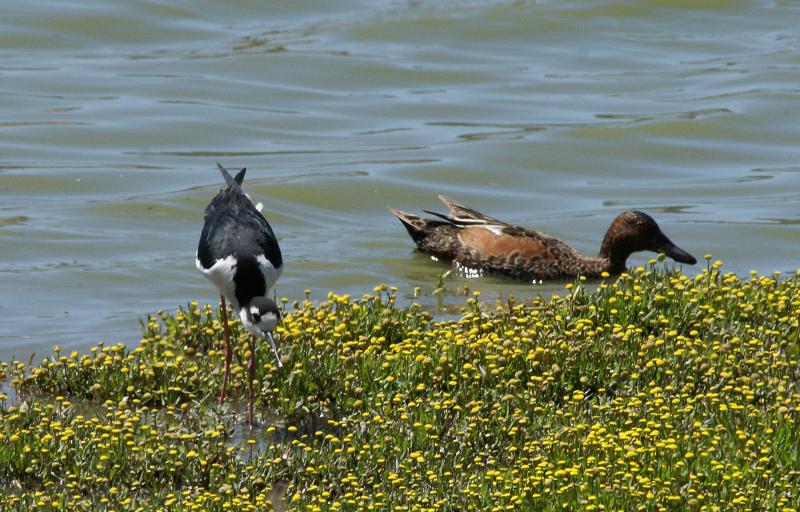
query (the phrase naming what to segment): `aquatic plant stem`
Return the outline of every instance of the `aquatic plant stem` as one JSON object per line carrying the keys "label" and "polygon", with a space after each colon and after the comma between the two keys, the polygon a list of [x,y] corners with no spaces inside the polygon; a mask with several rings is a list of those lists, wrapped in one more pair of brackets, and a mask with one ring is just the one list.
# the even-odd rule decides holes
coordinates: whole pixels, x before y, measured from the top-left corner
{"label": "aquatic plant stem", "polygon": [[227,383],[229,379],[230,367],[232,359],[232,348],[230,338],[230,329],[228,323],[227,307],[224,295],[221,295],[221,315],[222,319],[225,344],[225,365],[224,374],[219,401],[219,405],[223,405],[225,400]]}

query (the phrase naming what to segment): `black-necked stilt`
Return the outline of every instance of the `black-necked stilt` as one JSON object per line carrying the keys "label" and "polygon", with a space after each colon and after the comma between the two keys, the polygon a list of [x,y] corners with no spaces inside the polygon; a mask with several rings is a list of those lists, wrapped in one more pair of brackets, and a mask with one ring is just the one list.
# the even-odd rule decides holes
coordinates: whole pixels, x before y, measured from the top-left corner
{"label": "black-necked stilt", "polygon": [[281,362],[271,333],[280,319],[280,313],[274,301],[266,296],[283,271],[282,255],[276,238],[268,222],[241,188],[246,169],[241,169],[233,178],[222,165],[217,164],[225,180],[227,186],[214,197],[205,210],[204,221],[196,257],[196,266],[219,290],[221,294],[223,329],[226,347],[225,369],[220,397],[220,404],[224,403],[232,356],[232,351],[226,306],[226,298],[238,316],[245,328],[253,334],[248,365],[248,422],[253,425],[253,385],[255,366],[255,338],[267,338],[271,345],[279,367]]}

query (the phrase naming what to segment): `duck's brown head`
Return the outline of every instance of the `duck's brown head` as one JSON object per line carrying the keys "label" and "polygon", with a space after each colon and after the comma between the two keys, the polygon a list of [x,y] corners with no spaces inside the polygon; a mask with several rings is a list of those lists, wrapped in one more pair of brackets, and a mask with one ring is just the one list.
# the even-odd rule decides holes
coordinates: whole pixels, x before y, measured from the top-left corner
{"label": "duck's brown head", "polygon": [[640,211],[627,211],[619,215],[612,223],[607,232],[601,245],[600,256],[610,259],[611,265],[611,270],[616,273],[624,271],[627,258],[634,252],[643,251],[651,251],[665,254],[677,262],[689,264],[695,264],[696,260],[692,255],[677,246],[665,235],[652,217]]}

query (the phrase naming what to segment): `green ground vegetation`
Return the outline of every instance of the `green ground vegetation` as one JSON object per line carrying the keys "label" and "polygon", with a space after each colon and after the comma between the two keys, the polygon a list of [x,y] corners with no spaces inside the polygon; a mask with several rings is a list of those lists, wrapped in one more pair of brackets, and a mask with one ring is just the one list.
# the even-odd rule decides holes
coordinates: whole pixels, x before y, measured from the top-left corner
{"label": "green ground vegetation", "polygon": [[143,337],[137,347],[99,344],[84,354],[55,352],[38,365],[14,361],[0,368],[15,396],[0,395],[0,510],[379,510],[383,511],[618,510],[798,510],[800,473],[800,276],[725,274],[716,262],[693,278],[652,263],[590,286],[578,279],[557,297],[486,304],[477,295],[467,299],[459,318],[442,321],[385,285],[359,299],[330,293],[324,301],[283,302],[284,318],[276,333],[286,365],[278,369],[267,345],[257,354],[257,407],[260,425],[249,435],[239,402],[245,397],[246,334],[232,321],[237,348],[230,388],[231,404],[215,404],[222,377],[222,329],[215,309],[193,303],[171,315],[159,314],[143,321]]}

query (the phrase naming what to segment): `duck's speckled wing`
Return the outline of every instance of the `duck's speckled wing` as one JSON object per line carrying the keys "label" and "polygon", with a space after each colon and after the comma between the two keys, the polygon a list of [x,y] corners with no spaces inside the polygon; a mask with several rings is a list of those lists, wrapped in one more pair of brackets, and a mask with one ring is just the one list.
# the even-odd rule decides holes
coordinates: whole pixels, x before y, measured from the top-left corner
{"label": "duck's speckled wing", "polygon": [[404,224],[420,250],[436,257],[451,260],[465,268],[497,273],[521,279],[555,279],[584,274],[593,275],[597,273],[593,267],[603,263],[591,258],[583,258],[564,242],[547,234],[510,224],[467,207],[444,195],[439,198],[448,207],[448,214],[425,211],[443,220],[428,219],[396,210],[390,209]]}
{"label": "duck's speckled wing", "polygon": [[506,224],[502,226],[493,225],[464,227],[457,232],[461,247],[454,260],[465,266],[503,274],[518,278],[544,278],[551,279],[573,274],[581,259],[573,249],[563,242],[549,235],[540,232]]}

